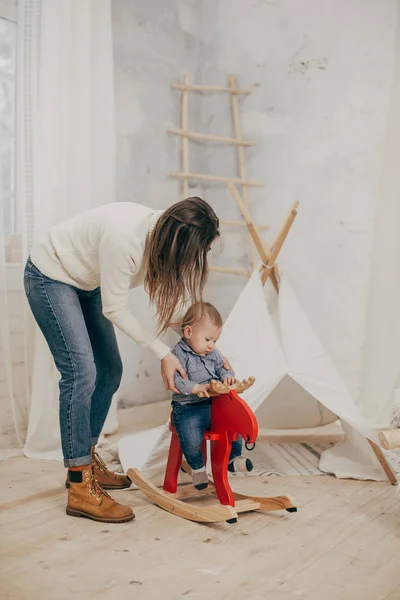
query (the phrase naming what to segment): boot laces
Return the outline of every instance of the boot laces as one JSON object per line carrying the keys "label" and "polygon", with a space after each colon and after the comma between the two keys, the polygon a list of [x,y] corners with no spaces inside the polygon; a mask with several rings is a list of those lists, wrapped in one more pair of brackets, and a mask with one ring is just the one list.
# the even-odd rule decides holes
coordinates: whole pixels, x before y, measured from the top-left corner
{"label": "boot laces", "polygon": [[106,464],[105,463],[96,451],[93,451],[92,456],[92,458],[94,462],[98,468],[100,470],[105,474],[107,473],[108,469]]}
{"label": "boot laces", "polygon": [[101,501],[103,496],[108,497],[106,498],[112,499],[110,495],[101,487],[98,477],[94,473],[93,468],[90,475],[87,471],[85,480],[88,488],[89,494],[96,498],[97,501]]}

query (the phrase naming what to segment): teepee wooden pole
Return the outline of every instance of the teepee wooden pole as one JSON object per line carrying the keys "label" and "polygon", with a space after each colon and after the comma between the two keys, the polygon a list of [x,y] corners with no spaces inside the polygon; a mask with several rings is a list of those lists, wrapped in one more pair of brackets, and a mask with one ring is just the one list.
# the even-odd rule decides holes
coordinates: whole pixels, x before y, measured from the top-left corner
{"label": "teepee wooden pole", "polygon": [[278,283],[279,286],[281,278],[280,274],[279,269],[277,264],[274,264],[273,269],[273,273]]}
{"label": "teepee wooden pole", "polygon": [[262,280],[263,284],[267,280],[269,275],[269,271],[274,269],[275,262],[284,243],[294,221],[297,215],[297,210],[299,203],[296,201],[293,205],[281,229],[275,239],[269,250],[270,254],[268,262],[266,263],[267,267],[262,275]]}
{"label": "teepee wooden pole", "polygon": [[257,230],[252,219],[248,208],[239,194],[236,188],[232,183],[228,183],[228,187],[246,223],[246,225],[255,245],[263,263],[267,264],[269,257],[269,250],[267,246]]}
{"label": "teepee wooden pole", "polygon": [[368,439],[368,442],[379,462],[389,481],[393,485],[397,485],[398,481],[396,476],[385,457],[380,447],[371,440]]}
{"label": "teepee wooden pole", "polygon": [[[277,277],[276,279],[274,264],[277,254],[276,255],[274,261],[271,262],[271,251],[267,246],[254,223],[248,210],[234,185],[230,183],[228,187],[240,210],[248,228],[248,230],[253,240],[262,261],[263,267],[262,283],[265,284],[269,275],[277,293],[279,288]],[[275,247],[277,246],[278,238],[275,241]]]}

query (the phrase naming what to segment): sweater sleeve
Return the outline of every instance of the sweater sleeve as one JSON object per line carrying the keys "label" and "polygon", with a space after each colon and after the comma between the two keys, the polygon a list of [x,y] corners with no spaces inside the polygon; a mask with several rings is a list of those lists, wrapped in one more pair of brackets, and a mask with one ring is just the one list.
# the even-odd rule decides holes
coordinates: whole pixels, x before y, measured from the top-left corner
{"label": "sweater sleeve", "polygon": [[117,245],[115,241],[106,235],[101,241],[99,247],[99,260],[103,309],[103,314],[116,326],[142,347],[151,349],[160,360],[170,353],[170,348],[158,339],[150,332],[143,328],[138,320],[131,312],[128,307],[128,298],[131,276],[137,272],[137,268],[126,244]]}

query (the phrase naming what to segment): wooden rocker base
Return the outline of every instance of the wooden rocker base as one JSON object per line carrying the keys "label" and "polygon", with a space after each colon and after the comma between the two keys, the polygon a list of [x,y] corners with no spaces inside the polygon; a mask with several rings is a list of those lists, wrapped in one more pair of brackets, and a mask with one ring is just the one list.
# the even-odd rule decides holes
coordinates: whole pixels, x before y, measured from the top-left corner
{"label": "wooden rocker base", "polygon": [[[197,506],[185,503],[181,498],[187,498],[203,494],[208,493],[207,489],[199,491],[190,485],[186,489],[186,486],[175,494],[171,494],[156,486],[150,482],[136,469],[128,469],[128,475],[135,484],[149,500],[156,504],[165,510],[180,517],[193,521],[207,523],[226,521],[237,518],[237,513],[233,507],[229,506],[223,506],[219,502],[212,506]],[[185,492],[181,496],[180,492]]]}
{"label": "wooden rocker base", "polygon": [[[235,506],[222,505],[218,500],[216,490],[211,480],[209,480],[209,486],[203,490],[198,490],[190,484],[181,485],[175,494],[170,493],[154,485],[145,478],[139,470],[132,468],[126,472],[130,478],[146,497],[152,502],[167,511],[178,516],[192,521],[205,523],[220,522],[236,523],[238,514],[255,510],[270,511],[285,510],[289,512],[297,511],[290,496],[264,497],[257,497],[233,492]],[[217,500],[215,504],[207,506],[196,505],[192,503],[188,504],[183,500],[207,495],[211,496]],[[190,475],[190,467],[185,464],[183,469]]]}

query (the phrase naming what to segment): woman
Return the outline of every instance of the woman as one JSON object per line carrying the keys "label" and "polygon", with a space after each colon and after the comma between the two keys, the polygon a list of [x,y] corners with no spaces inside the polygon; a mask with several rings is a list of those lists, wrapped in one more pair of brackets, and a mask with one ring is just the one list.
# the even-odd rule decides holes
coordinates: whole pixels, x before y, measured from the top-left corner
{"label": "woman", "polygon": [[132,520],[134,516],[131,508],[117,503],[103,490],[128,488],[131,482],[127,476],[111,473],[94,450],[107,415],[112,398],[119,386],[122,374],[122,365],[113,325],[117,326],[141,346],[148,348],[161,360],[161,372],[166,387],[175,392],[174,381],[175,370],[186,377],[180,363],[163,342],[144,329],[128,308],[128,290],[143,284],[158,314],[158,336],[167,330],[187,299],[193,302],[200,302],[208,274],[207,254],[212,243],[219,235],[219,221],[211,207],[203,199],[192,197],[177,203],[163,212],[133,203],[116,203],[99,207],[55,226],[33,246],[24,273],[25,291],[33,314],[48,344],[60,374],[60,425],[64,464],[68,468],[66,485],[69,489],[67,515],[87,517],[101,522],[120,522]]}

